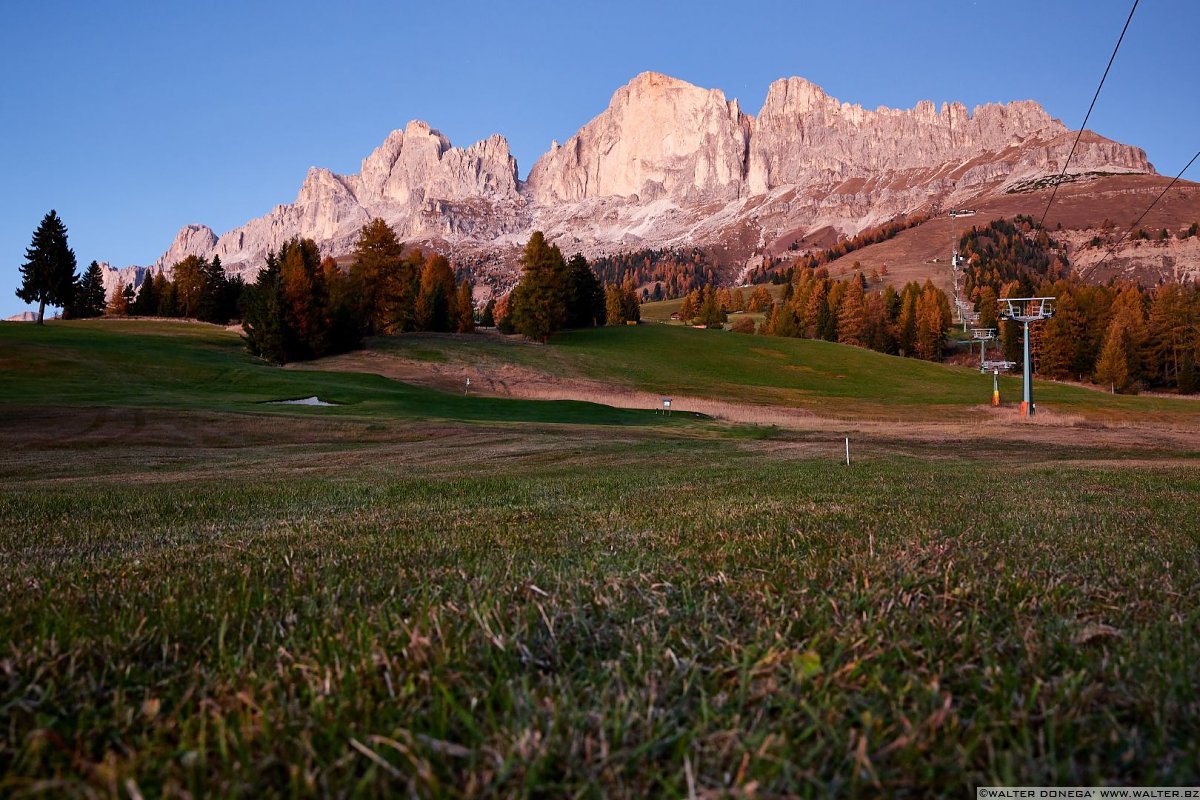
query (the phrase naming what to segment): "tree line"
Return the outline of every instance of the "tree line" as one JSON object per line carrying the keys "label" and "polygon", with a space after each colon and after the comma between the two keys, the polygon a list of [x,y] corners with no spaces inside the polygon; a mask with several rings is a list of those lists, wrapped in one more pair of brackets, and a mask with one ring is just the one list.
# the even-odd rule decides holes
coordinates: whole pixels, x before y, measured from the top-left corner
{"label": "tree line", "polygon": [[249,350],[277,364],[314,358],[358,348],[366,336],[416,331],[467,332],[475,329],[471,282],[465,277],[458,282],[449,261],[443,256],[414,249],[406,253],[392,229],[379,217],[362,226],[354,247],[349,268],[344,270],[333,257],[322,258],[314,240],[295,237],[267,256],[266,264],[246,292],[243,325]]}
{"label": "tree line", "polygon": [[542,231],[534,231],[519,258],[523,277],[510,294],[484,309],[484,323],[493,319],[501,332],[523,334],[529,338],[545,342],[555,332],[562,329],[624,324],[640,321],[640,304],[633,277],[628,275],[624,284],[602,283],[591,265],[583,255],[576,254],[566,261],[557,245],[548,244]]}
{"label": "tree line", "polygon": [[997,320],[997,300],[1007,297],[1055,296],[1055,316],[1031,327],[1031,349],[1035,374],[1052,379],[1089,380],[1122,393],[1154,388],[1188,393],[1198,391],[1197,371],[1200,358],[1200,287],[1168,283],[1149,288],[1129,282],[1110,281],[1107,285],[1086,284],[1072,273],[1064,246],[1053,240],[1031,217],[1020,216],[1011,221],[997,220],[965,232],[958,245],[964,258],[964,287],[980,314],[979,327],[1000,329],[1001,347],[1007,360],[1020,361],[1022,329],[1017,323]]}
{"label": "tree line", "polygon": [[722,277],[722,267],[712,261],[710,254],[700,248],[683,249],[647,249],[601,256],[590,263],[601,282],[618,286],[631,284],[635,287],[644,287],[639,296],[641,301],[656,301],[676,298],[706,286],[719,284]]}
{"label": "tree line", "polygon": [[875,291],[868,291],[868,281],[861,271],[842,281],[830,278],[826,267],[815,268],[805,265],[793,270],[793,280],[787,285],[782,302],[775,306],[759,331],[769,335],[826,340],[870,349],[885,353],[934,361],[942,360],[945,350],[946,335],[952,320],[951,306],[946,294],[927,280],[923,285],[912,281],[898,291],[891,284]]}

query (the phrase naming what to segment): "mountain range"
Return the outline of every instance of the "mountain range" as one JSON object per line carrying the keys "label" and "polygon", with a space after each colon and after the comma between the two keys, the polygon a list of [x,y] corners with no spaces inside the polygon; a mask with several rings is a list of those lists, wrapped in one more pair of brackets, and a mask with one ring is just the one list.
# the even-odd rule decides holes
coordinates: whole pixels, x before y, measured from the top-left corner
{"label": "mountain range", "polygon": [[[1016,197],[1035,214],[1072,150],[1077,135],[1032,100],[982,105],[969,112],[961,103],[919,102],[913,109],[866,108],[837,100],[809,81],[795,77],[774,82],[757,117],[716,89],[705,89],[662,74],[647,71],[616,91],[607,108],[564,143],[553,143],[522,181],[505,137],[496,135],[461,149],[424,121],[414,121],[395,131],[363,161],[359,173],[344,175],[311,167],[294,201],[220,235],[205,225],[187,224],[149,270],[168,270],[186,255],[219,256],[227,269],[253,279],[268,252],[295,235],[311,237],[329,256],[347,255],[363,223],[382,216],[404,242],[471,259],[479,285],[500,291],[516,279],[516,254],[533,230],[540,229],[565,252],[591,256],[650,247],[701,247],[714,251],[732,279],[766,255],[778,255],[824,231],[827,239],[850,235],[905,214],[944,215],[945,211]],[[1060,197],[1077,197],[1123,179],[1122,194],[1148,195],[1163,183],[1142,150],[1085,131],[1079,136]],[[1112,262],[1138,274],[1161,272],[1124,255]],[[146,268],[110,270],[107,279],[139,282]],[[1190,199],[1180,214],[1200,213],[1196,183],[1180,187]],[[1080,221],[1080,230],[1099,225],[1101,218]]]}

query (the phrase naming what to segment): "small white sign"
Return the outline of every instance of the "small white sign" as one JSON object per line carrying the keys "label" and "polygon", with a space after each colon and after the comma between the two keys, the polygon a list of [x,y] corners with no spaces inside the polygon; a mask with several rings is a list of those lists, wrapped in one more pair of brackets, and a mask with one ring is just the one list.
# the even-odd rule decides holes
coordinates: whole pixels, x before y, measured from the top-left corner
{"label": "small white sign", "polygon": [[672,398],[663,398],[662,403],[664,409],[671,409]]}

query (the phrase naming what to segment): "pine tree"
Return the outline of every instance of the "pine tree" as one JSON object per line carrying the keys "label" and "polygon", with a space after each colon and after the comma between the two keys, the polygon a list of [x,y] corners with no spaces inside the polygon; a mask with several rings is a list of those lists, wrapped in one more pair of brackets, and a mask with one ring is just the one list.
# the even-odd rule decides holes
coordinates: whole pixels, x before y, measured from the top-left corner
{"label": "pine tree", "polygon": [[89,265],[75,290],[71,316],[77,318],[90,318],[102,316],[105,310],[106,302],[102,270],[98,263],[93,260]]}
{"label": "pine tree", "polygon": [[510,296],[510,316],[515,330],[530,338],[546,342],[551,334],[561,328],[566,318],[566,266],[558,247],[547,243],[542,231],[534,231],[520,258],[523,272],[521,281]]}
{"label": "pine tree", "polygon": [[493,327],[496,325],[495,316],[495,311],[497,302],[494,296],[489,299],[482,312],[480,321],[480,325],[484,327]]}
{"label": "pine tree", "polygon": [[229,306],[229,289],[228,280],[218,254],[214,255],[211,261],[202,263],[201,287],[196,306],[196,315],[199,320],[220,324],[226,324],[232,315]]}
{"label": "pine tree", "polygon": [[42,220],[33,235],[30,247],[26,251],[26,261],[20,268],[22,279],[21,285],[16,291],[16,295],[25,302],[38,303],[37,325],[42,325],[46,304],[65,308],[72,304],[77,281],[75,253],[68,246],[66,227],[53,209]]}
{"label": "pine tree", "polygon": [[137,316],[152,316],[156,314],[158,309],[158,296],[155,290],[157,285],[156,276],[147,271],[144,275],[135,300],[130,309],[130,313]]}
{"label": "pine tree", "polygon": [[604,291],[594,272],[583,255],[577,253],[566,263],[566,315],[565,328],[582,328],[595,326],[605,315],[605,299]]}

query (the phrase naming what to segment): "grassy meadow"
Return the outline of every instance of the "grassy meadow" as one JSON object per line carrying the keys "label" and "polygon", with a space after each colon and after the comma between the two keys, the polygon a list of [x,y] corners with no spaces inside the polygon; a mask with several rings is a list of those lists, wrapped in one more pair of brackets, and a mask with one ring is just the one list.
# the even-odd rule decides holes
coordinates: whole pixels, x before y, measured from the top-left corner
{"label": "grassy meadow", "polygon": [[[104,322],[0,327],[0,796],[109,797],[658,796],[963,797],[978,784],[1200,783],[1200,459],[1189,447],[1094,444],[1083,438],[1027,452],[1003,440],[952,450],[942,440],[859,435],[850,468],[838,442],[819,432],[748,427],[578,403],[521,401],[447,394],[366,375],[271,368],[243,354],[236,335],[212,327]],[[733,398],[787,399],[928,420],[959,403],[975,403],[979,374],[808,342],[647,326],[563,335],[544,348],[491,339],[398,338],[376,344],[428,360],[515,359],[540,369]],[[1188,421],[1188,401],[1110,396],[1050,386],[1096,418],[1139,412]],[[343,404],[325,409],[262,405],[265,400],[314,395]]]}

